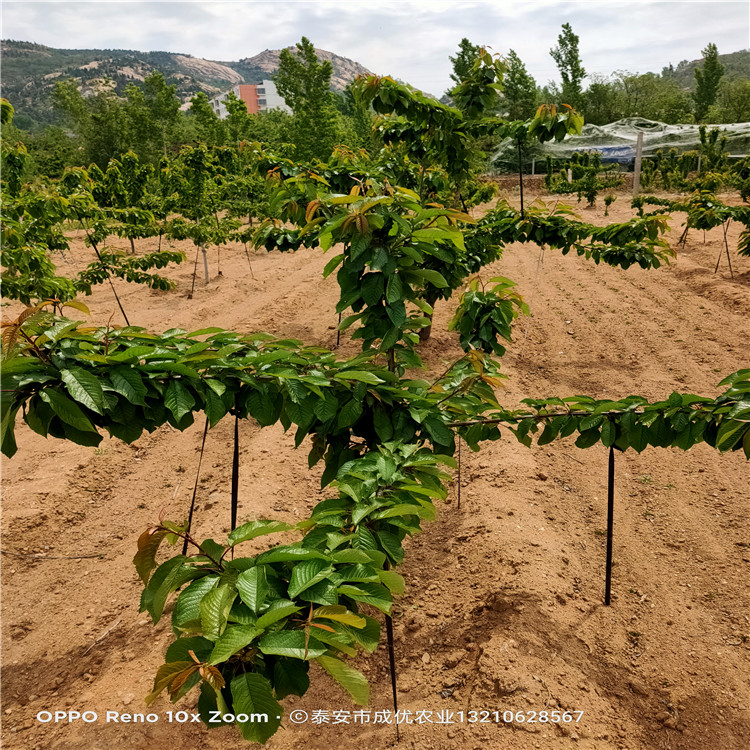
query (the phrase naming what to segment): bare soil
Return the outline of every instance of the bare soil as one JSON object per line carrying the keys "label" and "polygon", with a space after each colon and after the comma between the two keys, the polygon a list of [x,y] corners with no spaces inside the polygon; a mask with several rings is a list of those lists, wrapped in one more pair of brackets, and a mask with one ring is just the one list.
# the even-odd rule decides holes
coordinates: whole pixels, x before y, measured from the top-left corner
{"label": "bare soil", "polygon": [[[456,504],[457,482],[438,519],[408,545],[404,567],[408,593],[394,607],[400,710],[453,711],[455,724],[415,723],[400,725],[401,747],[423,750],[458,748],[510,749],[744,750],[750,746],[749,471],[741,452],[723,455],[702,444],[691,450],[657,449],[617,456],[613,602],[603,607],[607,452],[600,446],[582,452],[569,440],[527,450],[511,436],[472,454],[464,448],[460,510]],[[3,746],[9,750],[107,750],[113,747],[206,750],[244,744],[235,729],[168,723],[165,711],[196,706],[192,695],[176,707],[161,698],[151,709],[161,717],[156,724],[105,723],[106,711],[146,713],[144,700],[171,636],[168,616],[155,628],[138,610],[140,585],[131,562],[138,536],[164,507],[177,520],[186,514],[196,473],[203,426],[201,418],[183,434],[165,426],[131,446],[106,438],[97,450],[42,438],[19,425],[17,457],[4,461],[2,537]],[[520,322],[502,366],[511,377],[500,402],[513,407],[523,398],[585,393],[601,398],[637,393],[658,400],[675,390],[713,395],[720,378],[748,364],[750,261],[735,254],[737,229],[729,235],[735,279],[730,279],[725,257],[714,275],[723,232],[693,232],[671,266],[651,271],[614,269],[531,245],[507,247],[502,259],[482,274],[515,278],[533,314]],[[191,261],[168,273],[178,284],[176,292],[160,293],[115,281],[132,323],[158,330],[216,325],[248,332],[262,330],[328,347],[335,345],[335,280],[320,277],[327,258],[318,250],[254,255],[251,272],[242,245],[222,249],[222,276],[217,276],[217,251],[211,252],[211,281],[190,298],[193,245],[183,245]],[[318,470],[307,471],[306,452],[278,427],[262,429],[250,421],[241,424],[240,516],[300,520],[321,497]],[[396,741],[393,725],[334,724],[331,711],[355,711],[347,696],[313,665],[312,686],[305,698],[286,699],[285,710],[328,711],[329,723],[293,725],[287,718],[268,748],[386,748]],[[228,419],[209,432],[197,496],[196,528],[207,537],[228,531],[232,425]],[[445,331],[452,305],[439,303],[431,341],[421,351],[432,375],[461,355],[456,336]],[[459,721],[469,711],[584,711],[581,721],[566,724]],[[372,682],[371,710],[391,709],[387,653],[384,647],[356,662]],[[108,285],[89,298],[94,323],[121,322]],[[40,710],[96,710],[99,721],[41,724],[34,718]],[[90,260],[91,251],[78,240],[67,268],[78,269]],[[628,197],[622,194],[610,210],[610,222],[631,216]],[[587,220],[604,223],[603,207],[579,210]],[[676,244],[683,215],[673,217],[671,243]],[[346,341],[340,355],[354,354],[357,346]],[[141,241],[138,250],[155,249],[154,243]]]}

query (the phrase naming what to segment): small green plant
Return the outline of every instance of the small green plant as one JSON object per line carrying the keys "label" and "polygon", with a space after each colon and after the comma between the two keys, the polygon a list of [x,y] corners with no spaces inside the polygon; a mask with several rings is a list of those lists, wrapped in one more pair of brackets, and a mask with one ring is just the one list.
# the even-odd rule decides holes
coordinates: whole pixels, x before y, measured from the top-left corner
{"label": "small green plant", "polygon": [[487,282],[494,285],[489,291],[479,279],[472,279],[467,290],[462,294],[455,314],[449,325],[449,330],[458,330],[460,335],[460,343],[465,352],[474,349],[501,356],[507,351],[499,342],[498,337],[511,342],[512,324],[520,313],[528,315],[530,311],[519,294],[513,290],[515,283],[504,277],[494,277]]}
{"label": "small green plant", "polygon": [[609,207],[615,202],[616,198],[613,194],[608,194],[604,199],[605,207],[605,211],[604,215],[607,216],[609,215]]}
{"label": "small green plant", "polygon": [[[446,497],[440,464],[454,465],[453,460],[410,445],[390,443],[342,468],[337,479],[338,496],[319,502],[309,519],[295,525],[272,520],[254,520],[237,527],[222,544],[210,539],[201,542],[183,525],[161,519],[140,536],[134,563],[144,586],[140,610],[149,612],[155,625],[162,617],[168,597],[179,589],[172,608],[171,625],[176,638],[166,651],[165,662],[158,670],[146,704],[152,704],[165,689],[174,703],[200,684],[198,711],[205,724],[235,723],[246,740],[265,743],[279,728],[284,711],[279,701],[290,695],[303,696],[309,687],[309,664],[314,661],[349,693],[356,704],[367,705],[370,689],[365,676],[344,660],[361,650],[373,652],[380,642],[379,620],[361,611],[363,607],[390,614],[394,595],[404,593],[404,579],[389,567],[403,561],[402,539],[420,531],[421,520],[436,518],[432,498]],[[249,557],[234,557],[235,549],[242,544],[270,534],[304,531],[302,541],[276,546]],[[157,566],[156,556],[163,542],[174,544],[183,539],[183,552]]]}

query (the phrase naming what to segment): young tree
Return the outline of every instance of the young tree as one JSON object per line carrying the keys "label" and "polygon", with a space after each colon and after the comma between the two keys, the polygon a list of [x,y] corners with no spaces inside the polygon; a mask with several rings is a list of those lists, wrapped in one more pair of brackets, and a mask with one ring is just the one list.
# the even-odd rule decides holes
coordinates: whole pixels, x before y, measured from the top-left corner
{"label": "young tree", "polygon": [[84,98],[75,80],[56,82],[53,92],[54,103],[67,117],[74,130],[82,139],[87,160],[105,168],[111,158],[128,150],[128,124],[123,105],[108,81],[104,81],[98,93],[92,97]]}
{"label": "young tree", "polygon": [[130,145],[143,161],[155,162],[162,156],[166,156],[168,148],[174,146],[177,140],[180,118],[180,101],[176,94],[176,86],[167,84],[163,75],[156,70],[146,77],[142,86],[130,83],[126,88],[125,93],[127,100],[125,107],[130,129]]}
{"label": "young tree", "polygon": [[208,98],[205,93],[201,91],[192,97],[190,111],[194,118],[198,138],[210,145],[223,145],[225,138],[225,129],[224,124],[218,117],[211,106]]}
{"label": "young tree", "polygon": [[471,43],[467,38],[463,38],[459,45],[459,49],[455,57],[449,56],[454,71],[450,76],[453,81],[457,84],[463,83],[468,77],[481,48]]}
{"label": "young tree", "polygon": [[337,134],[334,96],[330,89],[330,83],[333,67],[330,61],[320,61],[317,57],[314,46],[305,36],[297,45],[297,50],[285,49],[280,52],[279,68],[275,78],[277,89],[294,114],[293,132],[298,158],[302,160],[317,158],[324,160],[330,156],[336,141]]}
{"label": "young tree", "polygon": [[721,81],[716,98],[715,104],[710,107],[707,114],[707,121],[714,123],[733,123],[750,121],[750,79],[744,78],[729,78]]}
{"label": "young tree", "polygon": [[718,51],[715,43],[709,43],[702,52],[703,58],[703,67],[695,69],[696,90],[693,95],[695,103],[695,118],[699,121],[704,120],[710,107],[715,103],[720,80],[724,73],[724,67],[718,60]]}
{"label": "young tree", "polygon": [[533,116],[536,108],[537,89],[535,80],[528,72],[520,57],[511,49],[505,60],[506,68],[503,84],[503,97],[508,119],[513,120],[529,119]]}
{"label": "young tree", "polygon": [[623,97],[618,82],[602,76],[593,76],[585,94],[586,123],[597,125],[604,125],[615,121],[623,117],[622,110]]}
{"label": "young tree", "polygon": [[562,27],[562,31],[558,38],[558,46],[549,51],[557,65],[562,79],[562,95],[565,102],[578,110],[582,104],[582,80],[587,76],[579,54],[579,37],[574,33],[570,24],[565,22]]}

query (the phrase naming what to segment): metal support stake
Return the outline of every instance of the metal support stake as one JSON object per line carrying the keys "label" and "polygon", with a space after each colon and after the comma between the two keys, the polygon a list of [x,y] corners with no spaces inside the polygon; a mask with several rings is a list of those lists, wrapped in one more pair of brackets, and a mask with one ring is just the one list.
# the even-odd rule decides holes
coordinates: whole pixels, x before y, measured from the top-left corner
{"label": "metal support stake", "polygon": [[518,150],[518,168],[519,176],[520,198],[520,209],[521,217],[524,218],[524,206],[523,183],[522,160],[522,156],[521,141],[519,138],[517,142]]}
{"label": "metal support stake", "polygon": [[461,440],[460,435],[457,435],[458,447],[458,477],[457,500],[457,509],[460,509],[461,505],[461,495],[462,473],[461,450]]}
{"label": "metal support stake", "polygon": [[233,462],[232,469],[231,492],[231,531],[235,530],[237,524],[238,502],[239,472],[239,414],[235,412],[234,439]]}
{"label": "metal support stake", "polygon": [[[395,659],[395,654],[392,617],[386,613],[385,618],[387,642],[392,691],[392,697],[394,716],[395,718],[398,712],[397,691],[397,683]],[[394,719],[396,732],[396,742],[400,743],[399,729],[398,724],[396,719]],[[386,559],[384,569],[388,570],[391,567]]]}
{"label": "metal support stake", "polygon": [[607,521],[606,552],[605,600],[604,601],[605,606],[609,606],[611,598],[612,551],[613,545],[613,526],[614,504],[614,474],[615,470],[614,447],[610,446],[609,450],[608,473],[608,498]]}

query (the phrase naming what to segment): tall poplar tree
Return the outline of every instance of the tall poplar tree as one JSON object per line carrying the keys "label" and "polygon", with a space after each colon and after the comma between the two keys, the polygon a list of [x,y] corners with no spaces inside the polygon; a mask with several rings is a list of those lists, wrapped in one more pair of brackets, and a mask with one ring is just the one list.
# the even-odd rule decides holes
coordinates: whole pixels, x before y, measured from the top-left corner
{"label": "tall poplar tree", "polygon": [[508,119],[515,120],[530,119],[534,114],[537,96],[537,89],[535,80],[528,72],[524,64],[515,51],[511,49],[505,59],[506,69],[503,81],[503,97]]}
{"label": "tall poplar tree", "polygon": [[721,79],[724,73],[724,67],[718,60],[718,53],[717,46],[710,42],[702,52],[703,58],[703,68],[695,68],[696,89],[693,95],[695,103],[695,119],[700,121],[705,119],[709,108],[715,103]]}
{"label": "tall poplar tree", "polygon": [[330,88],[330,83],[333,67],[330,61],[319,61],[314,46],[305,36],[300,42],[296,44],[296,52],[286,48],[280,52],[279,68],[275,78],[277,89],[293,112],[293,141],[297,149],[296,158],[303,160],[315,158],[327,161],[336,142],[337,134],[337,118],[334,96]]}
{"label": "tall poplar tree", "polygon": [[558,46],[550,50],[551,55],[558,67],[562,81],[562,93],[563,101],[576,109],[580,108],[583,100],[582,91],[582,82],[586,75],[579,53],[579,37],[574,33],[570,24],[565,22],[562,27],[562,31],[558,37]]}

